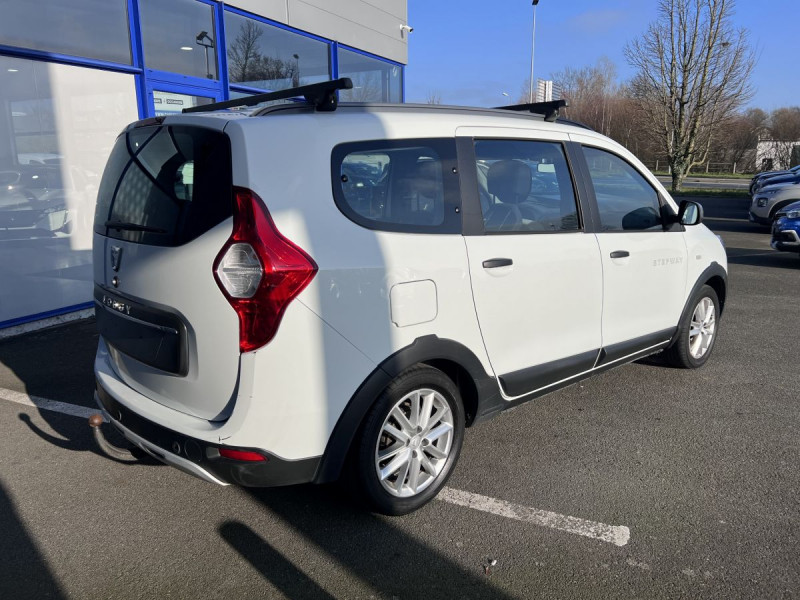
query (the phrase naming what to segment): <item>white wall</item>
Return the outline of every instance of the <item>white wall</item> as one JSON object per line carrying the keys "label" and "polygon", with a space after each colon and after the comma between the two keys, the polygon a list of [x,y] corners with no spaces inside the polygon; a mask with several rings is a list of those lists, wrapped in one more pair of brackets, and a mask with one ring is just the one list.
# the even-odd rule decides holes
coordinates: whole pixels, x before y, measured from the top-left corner
{"label": "white wall", "polygon": [[790,162],[793,147],[800,146],[800,141],[773,141],[766,140],[758,142],[756,153],[756,168],[761,171],[763,161],[770,159],[773,161],[772,170],[779,170],[788,169],[792,166]]}

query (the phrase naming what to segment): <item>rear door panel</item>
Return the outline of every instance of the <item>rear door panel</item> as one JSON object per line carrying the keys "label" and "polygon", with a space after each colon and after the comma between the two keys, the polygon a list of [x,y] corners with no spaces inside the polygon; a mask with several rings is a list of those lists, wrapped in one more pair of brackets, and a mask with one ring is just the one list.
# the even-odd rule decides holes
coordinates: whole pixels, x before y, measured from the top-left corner
{"label": "rear door panel", "polygon": [[[578,189],[574,189],[563,145],[564,135],[548,130],[477,128],[458,129],[459,162],[462,175],[462,194],[464,198],[465,233],[474,303],[489,360],[506,397],[513,398],[544,388],[593,368],[601,347],[602,268],[596,237],[579,228]],[[517,231],[484,231],[493,226],[490,215],[486,226],[483,215],[508,205],[492,188],[491,173],[510,169],[522,176],[521,163],[530,169],[531,183],[512,188],[525,219]],[[505,188],[501,175],[497,192]],[[501,161],[506,165],[493,169],[492,165]],[[540,157],[542,169],[535,160]],[[547,162],[549,156],[557,165]]]}

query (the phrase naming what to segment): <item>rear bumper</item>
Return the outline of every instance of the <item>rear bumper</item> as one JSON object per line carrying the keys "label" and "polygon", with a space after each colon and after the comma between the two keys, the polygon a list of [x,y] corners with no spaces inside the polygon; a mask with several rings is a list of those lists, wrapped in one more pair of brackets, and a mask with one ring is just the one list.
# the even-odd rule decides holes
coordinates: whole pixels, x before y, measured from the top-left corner
{"label": "rear bumper", "polygon": [[[98,382],[94,399],[104,411],[112,424],[132,443],[160,461],[209,482],[221,485],[235,484],[248,487],[273,487],[312,482],[322,457],[316,457],[292,461],[279,458],[261,449],[232,447],[219,444],[214,444],[178,433],[141,417],[117,401]],[[219,455],[219,448],[231,448],[256,452],[264,456],[265,460],[256,462],[232,460]]]}

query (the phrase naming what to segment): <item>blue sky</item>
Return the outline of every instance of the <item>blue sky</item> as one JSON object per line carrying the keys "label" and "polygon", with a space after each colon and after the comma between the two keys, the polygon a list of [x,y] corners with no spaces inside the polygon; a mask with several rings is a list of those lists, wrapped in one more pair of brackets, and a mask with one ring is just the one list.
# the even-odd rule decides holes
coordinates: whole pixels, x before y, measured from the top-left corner
{"label": "blue sky", "polygon": [[[508,92],[514,101],[519,97],[523,82],[529,77],[532,9],[531,0],[408,0],[409,24],[415,29],[409,38],[409,62],[406,72],[406,101],[424,103],[429,92],[438,92],[443,103],[488,106],[502,104],[508,100],[501,93]],[[616,64],[621,80],[633,75],[622,54],[625,43],[641,34],[656,16],[657,0],[540,0],[536,14],[535,78],[545,78],[567,66],[578,68],[594,64],[599,57],[606,56]],[[749,30],[750,42],[758,57],[752,80],[755,94],[749,105],[769,110],[783,106],[800,106],[800,74],[786,69],[797,64],[800,57],[800,29],[796,14],[798,0],[761,0],[757,2],[738,0],[734,16],[735,25]]]}

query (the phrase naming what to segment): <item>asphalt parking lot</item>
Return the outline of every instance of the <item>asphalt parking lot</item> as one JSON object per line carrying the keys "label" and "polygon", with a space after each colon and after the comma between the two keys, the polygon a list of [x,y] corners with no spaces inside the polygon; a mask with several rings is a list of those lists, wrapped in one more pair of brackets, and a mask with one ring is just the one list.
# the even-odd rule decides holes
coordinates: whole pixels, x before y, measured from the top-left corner
{"label": "asphalt parking lot", "polygon": [[[0,598],[678,598],[788,598],[800,594],[800,418],[796,339],[800,322],[800,257],[770,250],[768,232],[745,222],[740,200],[704,200],[708,225],[725,239],[730,261],[730,293],[713,358],[705,368],[692,372],[666,368],[653,359],[622,367],[522,406],[468,431],[458,468],[449,483],[449,501],[436,500],[417,513],[396,519],[370,515],[353,506],[342,486],[308,486],[260,490],[216,487],[151,461],[127,464],[112,461],[96,451],[84,416],[93,405],[91,364],[97,337],[91,320],[0,341],[0,414],[4,434],[0,440]],[[615,543],[578,534],[577,519],[629,532]],[[55,401],[50,410],[26,404],[30,397]]]}

